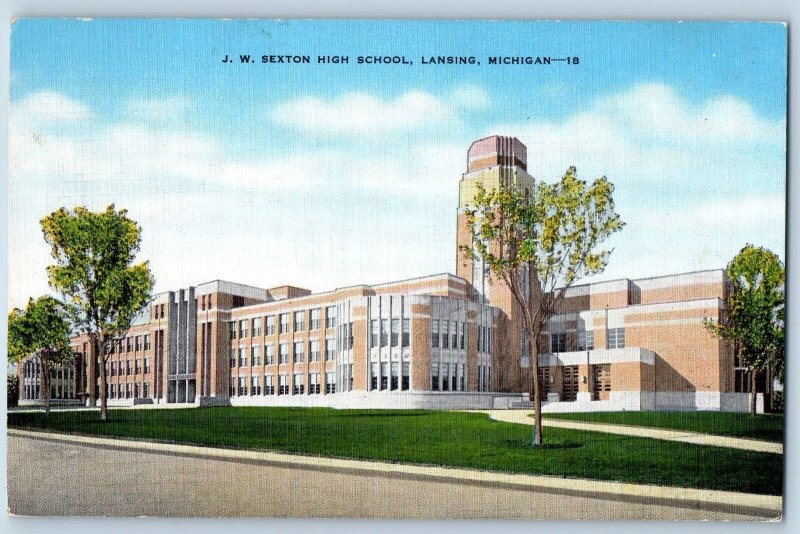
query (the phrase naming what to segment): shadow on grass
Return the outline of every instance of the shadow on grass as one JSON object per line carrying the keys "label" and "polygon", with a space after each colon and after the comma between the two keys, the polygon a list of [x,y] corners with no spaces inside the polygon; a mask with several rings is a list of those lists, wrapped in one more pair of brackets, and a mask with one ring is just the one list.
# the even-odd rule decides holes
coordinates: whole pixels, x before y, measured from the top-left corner
{"label": "shadow on grass", "polygon": [[545,443],[534,447],[531,441],[511,440],[504,440],[504,444],[508,449],[527,450],[560,450],[575,449],[583,447],[584,444],[577,442],[572,442],[568,441],[564,442],[548,443],[545,439]]}

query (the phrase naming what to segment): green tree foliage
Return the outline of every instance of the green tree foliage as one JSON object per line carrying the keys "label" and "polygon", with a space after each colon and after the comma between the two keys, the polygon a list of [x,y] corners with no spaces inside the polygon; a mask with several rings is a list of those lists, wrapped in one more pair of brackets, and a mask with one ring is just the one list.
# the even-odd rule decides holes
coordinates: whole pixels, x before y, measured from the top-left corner
{"label": "green tree foliage", "polygon": [[7,377],[7,409],[8,409],[18,406],[19,392],[19,380],[16,374],[8,374]]}
{"label": "green tree foliage", "polygon": [[747,244],[728,265],[726,271],[733,287],[727,299],[727,310],[719,322],[706,321],[705,326],[713,334],[731,342],[740,364],[749,370],[750,390],[750,413],[755,416],[756,400],[755,386],[757,374],[770,366],[779,380],[783,381],[785,346],[784,338],[785,322],[785,268],[779,257],[768,249]]}
{"label": "green tree foliage", "polygon": [[48,266],[49,285],[63,295],[75,324],[89,335],[99,364],[101,420],[107,420],[107,386],[106,365],[113,340],[127,332],[136,316],[149,303],[154,280],[146,262],[134,263],[136,254],[139,250],[141,229],[137,223],[128,217],[125,209],[117,211],[112,204],[103,212],[93,212],[83,207],[77,207],[72,211],[62,208],[43,218],[41,224],[45,240],[50,246],[55,264]]}
{"label": "green tree foliage", "polygon": [[8,356],[10,361],[19,364],[29,357],[40,363],[40,395],[47,414],[49,414],[50,396],[50,370],[61,366],[71,358],[73,353],[69,343],[69,324],[62,303],[50,296],[44,296],[35,300],[30,299],[25,310],[13,309],[8,316]]}
{"label": "green tree foliage", "polygon": [[567,289],[581,277],[603,272],[612,251],[598,248],[609,236],[623,228],[624,223],[614,211],[613,184],[604,176],[589,184],[577,178],[576,167],[570,167],[559,181],[552,184],[537,182],[529,196],[513,186],[502,186],[497,190],[487,191],[480,183],[466,217],[473,231],[473,247],[462,247],[463,254],[474,259],[484,259],[492,276],[502,281],[511,291],[520,309],[523,325],[529,342],[529,359],[531,371],[531,388],[535,406],[535,444],[541,444],[541,402],[538,375],[538,351],[537,340],[548,318],[557,312]]}

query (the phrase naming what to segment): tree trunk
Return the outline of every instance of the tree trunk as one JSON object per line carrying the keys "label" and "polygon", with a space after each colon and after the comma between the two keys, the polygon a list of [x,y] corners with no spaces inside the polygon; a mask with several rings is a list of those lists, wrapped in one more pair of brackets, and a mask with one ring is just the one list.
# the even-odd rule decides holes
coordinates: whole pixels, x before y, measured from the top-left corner
{"label": "tree trunk", "polygon": [[538,344],[539,330],[529,329],[528,333],[529,339],[529,367],[531,370],[531,374],[534,409],[534,431],[533,442],[534,446],[541,445],[543,440],[542,436],[541,399],[541,386],[538,379],[539,370],[538,359]]}
{"label": "tree trunk", "polygon": [[750,385],[750,389],[749,408],[751,417],[756,417],[756,400],[757,396],[756,391],[756,369],[752,369],[749,371]]}
{"label": "tree trunk", "polygon": [[105,422],[108,418],[107,406],[106,389],[107,378],[106,375],[105,335],[101,334],[97,338],[97,343],[96,354],[98,355],[99,375],[100,380],[99,389],[100,419]]}
{"label": "tree trunk", "polygon": [[47,357],[40,357],[41,369],[41,377],[40,382],[41,392],[40,397],[42,400],[46,416],[49,417],[50,407],[50,375],[49,362]]}

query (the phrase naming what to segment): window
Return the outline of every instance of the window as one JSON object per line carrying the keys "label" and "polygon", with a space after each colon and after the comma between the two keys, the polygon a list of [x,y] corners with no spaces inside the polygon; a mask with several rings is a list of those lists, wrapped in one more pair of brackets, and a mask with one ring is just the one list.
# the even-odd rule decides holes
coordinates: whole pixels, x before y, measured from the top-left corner
{"label": "window", "polygon": [[326,372],[325,376],[326,378],[326,384],[325,391],[327,394],[331,394],[335,393],[336,389],[335,382],[335,377],[334,372]]}
{"label": "window", "polygon": [[410,347],[410,319],[402,319],[402,347]]}
{"label": "window", "polygon": [[232,396],[236,396],[236,381],[235,377],[231,377],[230,379],[229,388],[229,396],[234,397]]}
{"label": "window", "polygon": [[150,373],[150,359],[146,357],[143,361],[144,363],[144,373],[146,374]]}
{"label": "window", "polygon": [[135,374],[139,374],[141,372],[140,365],[140,360],[138,359],[134,360]]}
{"label": "window", "polygon": [[273,346],[274,345],[270,344],[264,347],[264,363],[265,365],[269,365],[273,364]]}
{"label": "window", "polygon": [[279,377],[279,395],[286,395],[289,393],[288,382],[288,375],[282,373]]}
{"label": "window", "polygon": [[244,377],[239,377],[238,382],[238,395],[241,396],[245,396],[247,395],[246,384],[246,378]]}
{"label": "window", "polygon": [[560,352],[566,352],[566,333],[552,333],[551,336],[551,352],[555,353]]}
{"label": "window", "polygon": [[229,324],[229,339],[232,340],[236,339],[236,325],[235,321],[231,321],[227,324]]}
{"label": "window", "polygon": [[326,313],[325,311],[326,316],[325,320],[326,324],[326,328],[331,328],[335,327],[336,319],[336,309],[334,306],[326,307]]}
{"label": "window", "polygon": [[280,322],[280,326],[279,333],[287,333],[289,329],[289,314],[287,313],[282,313],[284,314],[280,314],[279,318]]}
{"label": "window", "polygon": [[131,385],[130,383],[126,383],[125,388],[125,397],[126,399],[131,398]]}
{"label": "window", "polygon": [[287,363],[288,359],[288,344],[286,343],[281,343],[279,346],[279,364],[283,364]]}
{"label": "window", "polygon": [[319,359],[319,340],[311,340],[309,343],[309,362],[317,362]]}
{"label": "window", "polygon": [[304,360],[304,342],[295,342],[293,346],[294,363],[302,363]]}
{"label": "window", "polygon": [[378,347],[379,331],[379,321],[374,319],[370,321],[370,348]]}
{"label": "window", "polygon": [[136,351],[140,351],[142,348],[141,341],[141,337],[139,336],[135,336],[135,349]]}
{"label": "window", "polygon": [[240,347],[238,351],[238,365],[241,367],[246,366],[247,364],[245,349],[244,347]]}
{"label": "window", "polygon": [[389,320],[384,318],[381,322],[381,326],[380,345],[382,347],[388,346],[389,334]]}
{"label": "window", "polygon": [[378,381],[379,363],[371,363],[370,384],[370,390],[378,390]]}
{"label": "window", "polygon": [[304,330],[304,311],[298,311],[294,313],[294,330],[295,332]]}
{"label": "window", "polygon": [[126,360],[126,375],[130,375],[131,373],[131,362],[130,360]]}
{"label": "window", "polygon": [[439,347],[439,320],[431,320],[431,345],[434,349]]}
{"label": "window", "polygon": [[399,363],[394,361],[391,365],[391,369],[390,388],[391,390],[395,390],[399,389]]}
{"label": "window", "polygon": [[608,339],[607,344],[609,349],[616,349],[625,347],[625,329],[623,328],[608,329]]}
{"label": "window", "polygon": [[150,348],[150,336],[148,335],[144,335],[144,350],[149,350]]}
{"label": "window", "polygon": [[311,373],[309,379],[310,377],[309,386],[309,394],[320,394],[320,377],[319,373]]}
{"label": "window", "polygon": [[464,364],[459,364],[459,377],[460,385],[459,390],[461,391],[465,391],[465,368]]}
{"label": "window", "polygon": [[236,350],[235,346],[230,348],[229,359],[229,364],[231,368],[235,367],[236,363]]}
{"label": "window", "polygon": [[127,338],[126,339],[126,352],[128,352],[132,351],[133,342],[131,338],[129,337]]}
{"label": "window", "polygon": [[320,314],[321,310],[319,308],[315,308],[310,310],[310,329],[313,330],[319,329],[321,323],[320,318]]}
{"label": "window", "polygon": [[454,349],[458,348],[457,343],[457,331],[458,323],[455,321],[450,321],[450,326],[449,326],[451,342],[450,346]]}
{"label": "window", "polygon": [[134,386],[134,398],[140,398],[140,385],[139,383],[135,383]]}
{"label": "window", "polygon": [[252,336],[254,337],[259,336],[261,332],[260,327],[260,319],[258,318],[253,318],[251,321],[251,326]]}
{"label": "window", "polygon": [[448,330],[450,321],[444,320],[441,323],[441,332],[442,334],[441,339],[442,343],[441,347],[446,349],[450,347],[449,341]]}
{"label": "window", "polygon": [[251,366],[255,367],[260,365],[259,351],[259,347],[258,346],[255,346],[251,347]]}
{"label": "window", "polygon": [[304,385],[302,380],[303,376],[301,373],[294,373],[293,378],[293,394],[295,395],[304,394]]}
{"label": "window", "polygon": [[145,381],[143,384],[143,397],[146,398],[150,398],[149,387],[149,381]]}
{"label": "window", "polygon": [[261,394],[260,377],[256,376],[251,376],[250,396],[262,395]]}
{"label": "window", "polygon": [[246,320],[240,320],[239,323],[239,338],[241,339],[247,337],[248,337],[248,325]]}
{"label": "window", "polygon": [[[111,376],[115,376],[116,374],[116,362],[113,362],[112,360],[110,368],[110,372]],[[27,367],[26,368],[27,370]]]}
{"label": "window", "polygon": [[384,390],[388,389],[389,369],[388,363],[382,361],[380,365],[381,373],[381,389]]}
{"label": "window", "polygon": [[[354,345],[353,325],[352,321],[347,324],[347,329],[348,337],[347,335],[348,346],[348,350],[352,350]],[[352,374],[350,378],[350,379],[352,383]]]}
{"label": "window", "polygon": [[264,378],[264,395],[275,395],[275,390],[273,381],[274,379],[273,375],[266,375]]}
{"label": "window", "polygon": [[451,391],[450,384],[450,364],[446,363],[441,364],[442,370],[442,391]]}
{"label": "window", "polygon": [[273,335],[275,332],[275,320],[274,322],[275,317],[274,315],[270,315],[265,318],[265,335]]}
{"label": "window", "polygon": [[400,334],[400,319],[393,319],[391,323],[392,327],[391,336],[391,347],[395,347],[399,346]]}
{"label": "window", "polygon": [[439,364],[432,364],[431,369],[431,391],[439,391],[440,387],[439,386]]}
{"label": "window", "polygon": [[410,387],[410,366],[409,362],[402,362],[402,373],[401,390],[409,391]]}
{"label": "window", "polygon": [[109,396],[111,399],[115,399],[116,397],[116,384],[111,384],[110,387]]}
{"label": "window", "polygon": [[335,338],[331,337],[330,338],[326,338],[325,343],[325,357],[326,361],[331,361],[335,360],[336,351],[336,347]]}
{"label": "window", "polygon": [[577,332],[577,350],[583,351],[584,350],[594,350],[594,331],[589,331],[581,331]]}

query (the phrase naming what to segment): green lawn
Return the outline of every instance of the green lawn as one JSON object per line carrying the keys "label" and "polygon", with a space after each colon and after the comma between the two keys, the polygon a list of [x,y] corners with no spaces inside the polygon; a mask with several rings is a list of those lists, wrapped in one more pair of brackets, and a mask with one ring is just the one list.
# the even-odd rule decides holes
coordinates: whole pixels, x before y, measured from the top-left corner
{"label": "green lawn", "polygon": [[322,408],[254,408],[237,407],[163,410],[111,410],[109,423],[100,423],[97,411],[53,412],[47,422],[43,413],[9,413],[9,427],[45,428],[54,431],[156,440],[168,442],[238,448],[282,451],[324,456],[450,466],[512,472],[772,494],[782,494],[783,459],[780,455],[564,429],[544,428],[545,445],[535,449],[530,447],[531,427],[492,421],[486,415],[460,412],[379,410],[337,410]]}
{"label": "green lawn", "polygon": [[544,418],[558,419],[597,423],[604,423],[690,431],[712,434],[777,442],[783,442],[784,420],[782,414],[760,414],[753,418],[749,414],[717,412],[596,412],[594,413],[575,413],[543,414]]}

